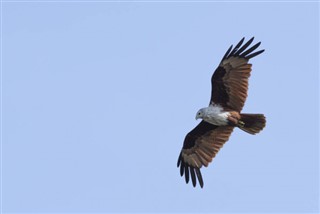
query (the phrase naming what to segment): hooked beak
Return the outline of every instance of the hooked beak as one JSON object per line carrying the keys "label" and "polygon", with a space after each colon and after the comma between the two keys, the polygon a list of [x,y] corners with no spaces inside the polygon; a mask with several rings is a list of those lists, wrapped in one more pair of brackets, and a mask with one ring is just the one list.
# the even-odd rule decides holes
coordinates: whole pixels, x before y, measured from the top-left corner
{"label": "hooked beak", "polygon": [[199,119],[198,113],[195,118],[196,120]]}

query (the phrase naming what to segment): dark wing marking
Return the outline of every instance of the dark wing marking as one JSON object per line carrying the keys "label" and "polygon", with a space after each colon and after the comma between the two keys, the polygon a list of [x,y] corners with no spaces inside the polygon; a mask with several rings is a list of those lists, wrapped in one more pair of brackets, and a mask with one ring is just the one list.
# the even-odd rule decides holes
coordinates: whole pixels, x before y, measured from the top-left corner
{"label": "dark wing marking", "polygon": [[212,86],[212,90],[210,103],[220,104],[222,106],[240,112],[244,105],[245,101],[247,97],[248,85],[248,81],[250,74],[252,65],[248,63],[249,59],[261,54],[265,50],[261,50],[254,52],[259,46],[261,44],[260,42],[254,45],[250,48],[248,48],[253,41],[254,37],[243,45],[244,37],[232,50],[232,46],[228,49],[221,61],[220,64],[212,76],[211,80]]}
{"label": "dark wing marking", "polygon": [[191,175],[191,179],[194,187],[196,186],[196,178],[198,178],[199,183],[202,189],[204,183],[201,175],[200,168],[203,166],[207,167],[212,160],[228,139],[232,132],[234,127],[230,126],[216,126],[208,123],[202,120],[194,129],[187,134],[185,138],[183,147],[179,156],[177,166],[180,167],[180,174],[181,176],[185,175],[186,184],[188,183]]}

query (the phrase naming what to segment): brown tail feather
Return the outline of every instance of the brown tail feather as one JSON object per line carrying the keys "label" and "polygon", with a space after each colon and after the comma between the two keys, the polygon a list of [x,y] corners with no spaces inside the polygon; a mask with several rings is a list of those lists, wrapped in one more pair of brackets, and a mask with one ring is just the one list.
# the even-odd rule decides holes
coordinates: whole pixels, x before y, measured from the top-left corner
{"label": "brown tail feather", "polygon": [[262,114],[240,114],[241,118],[238,123],[238,127],[244,131],[250,134],[256,134],[258,133],[265,127],[266,123],[266,119],[264,115]]}

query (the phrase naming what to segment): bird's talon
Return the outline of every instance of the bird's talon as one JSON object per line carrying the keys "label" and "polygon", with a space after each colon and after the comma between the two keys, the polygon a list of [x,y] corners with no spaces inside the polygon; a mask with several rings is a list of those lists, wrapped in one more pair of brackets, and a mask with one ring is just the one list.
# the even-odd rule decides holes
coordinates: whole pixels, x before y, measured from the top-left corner
{"label": "bird's talon", "polygon": [[245,123],[243,121],[239,121],[238,123],[239,127],[244,127]]}

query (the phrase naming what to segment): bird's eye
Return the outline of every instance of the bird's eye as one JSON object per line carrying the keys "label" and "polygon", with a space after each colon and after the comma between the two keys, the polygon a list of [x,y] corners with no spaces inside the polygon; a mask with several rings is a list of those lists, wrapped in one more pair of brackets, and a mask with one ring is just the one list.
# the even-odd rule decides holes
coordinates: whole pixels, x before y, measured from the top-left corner
{"label": "bird's eye", "polygon": [[200,113],[199,111],[198,115],[202,114]]}

